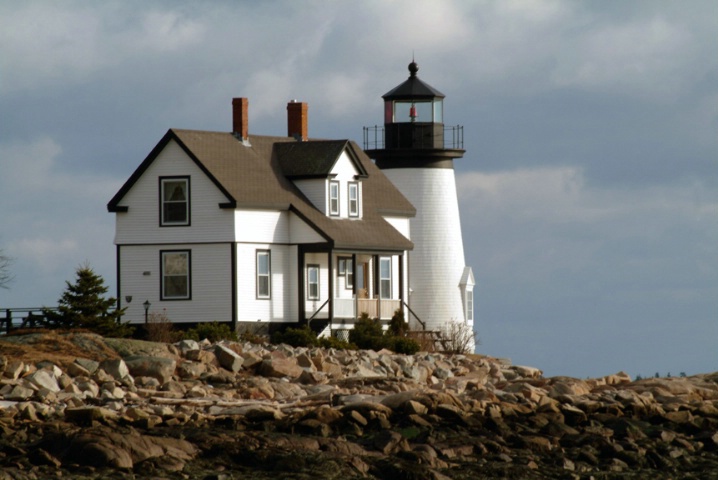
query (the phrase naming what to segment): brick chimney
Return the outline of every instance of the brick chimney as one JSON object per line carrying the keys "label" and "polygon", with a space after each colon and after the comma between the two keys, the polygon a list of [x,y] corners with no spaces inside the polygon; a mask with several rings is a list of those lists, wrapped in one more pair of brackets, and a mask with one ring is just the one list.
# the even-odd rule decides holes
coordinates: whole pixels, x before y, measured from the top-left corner
{"label": "brick chimney", "polygon": [[232,103],[232,117],[233,121],[232,132],[241,136],[242,141],[248,139],[248,98],[233,98]]}
{"label": "brick chimney", "polygon": [[295,99],[287,104],[288,120],[288,136],[293,137],[299,141],[306,141],[308,137],[308,104],[303,102],[298,102]]}

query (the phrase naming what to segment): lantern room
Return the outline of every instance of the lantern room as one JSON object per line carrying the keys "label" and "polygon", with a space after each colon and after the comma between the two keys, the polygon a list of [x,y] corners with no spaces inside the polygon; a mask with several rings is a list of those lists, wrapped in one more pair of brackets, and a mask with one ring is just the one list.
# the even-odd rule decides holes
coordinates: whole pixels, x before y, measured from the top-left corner
{"label": "lantern room", "polygon": [[443,104],[444,94],[417,78],[418,66],[413,60],[409,65],[410,76],[407,80],[384,95],[385,123],[385,147],[389,149],[403,148],[426,149],[443,148]]}

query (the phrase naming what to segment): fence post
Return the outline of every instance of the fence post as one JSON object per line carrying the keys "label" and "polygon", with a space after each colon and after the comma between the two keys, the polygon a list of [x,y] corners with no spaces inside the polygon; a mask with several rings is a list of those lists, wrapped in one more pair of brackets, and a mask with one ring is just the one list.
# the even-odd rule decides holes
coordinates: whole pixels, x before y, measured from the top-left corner
{"label": "fence post", "polygon": [[6,309],[6,315],[5,319],[6,325],[6,334],[10,335],[12,315],[10,309]]}

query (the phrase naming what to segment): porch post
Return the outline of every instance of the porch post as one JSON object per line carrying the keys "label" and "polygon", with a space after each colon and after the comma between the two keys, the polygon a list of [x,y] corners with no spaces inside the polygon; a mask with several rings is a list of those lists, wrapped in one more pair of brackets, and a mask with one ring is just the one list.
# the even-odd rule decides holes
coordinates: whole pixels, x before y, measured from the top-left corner
{"label": "porch post", "polygon": [[357,287],[356,289],[358,275],[356,261],[356,254],[352,253],[351,261],[352,263],[352,289],[355,306],[355,314],[354,319],[356,323],[359,317],[358,306]]}
{"label": "porch post", "polygon": [[307,319],[306,316],[306,303],[304,298],[305,286],[304,264],[305,262],[305,245],[298,245],[298,260],[297,267],[298,283],[297,281],[298,289],[298,304],[299,324],[306,324]]}
{"label": "porch post", "polygon": [[334,319],[334,301],[335,297],[334,292],[334,285],[333,262],[333,251],[330,249],[328,253],[328,280],[329,302],[329,308],[328,313],[330,329],[331,329],[331,325]]}
{"label": "porch post", "polygon": [[399,300],[403,303],[404,297],[404,276],[403,259],[403,255],[399,254],[398,257],[398,267],[399,273],[398,277],[399,285]]}
{"label": "porch post", "polygon": [[403,253],[398,255],[399,279],[399,309],[404,315],[405,323],[408,328],[409,322],[409,318],[408,313],[404,305],[405,293],[405,280],[404,261],[404,257]]}
{"label": "porch post", "polygon": [[352,290],[354,295],[358,294],[357,293],[357,268],[356,255],[354,252],[352,255]]}
{"label": "porch post", "polygon": [[379,281],[380,277],[379,268],[380,268],[379,255],[374,255],[372,258],[373,266],[372,271],[373,269],[372,281],[373,279],[373,294],[375,298],[381,298],[380,291]]}

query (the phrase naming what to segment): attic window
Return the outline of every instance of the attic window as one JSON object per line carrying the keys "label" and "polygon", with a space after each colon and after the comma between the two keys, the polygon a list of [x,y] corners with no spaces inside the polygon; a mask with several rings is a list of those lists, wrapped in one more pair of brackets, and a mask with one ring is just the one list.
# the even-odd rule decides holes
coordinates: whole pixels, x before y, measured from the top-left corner
{"label": "attic window", "polygon": [[339,199],[339,192],[340,186],[339,182],[331,181],[329,187],[329,199],[330,215],[334,216],[338,216],[340,212]]}
{"label": "attic window", "polygon": [[190,224],[189,181],[189,177],[165,177],[160,179],[160,208],[161,226],[186,226]]}
{"label": "attic window", "polygon": [[348,185],[348,190],[349,216],[351,217],[355,217],[359,216],[359,202],[358,183],[354,182],[350,182]]}

